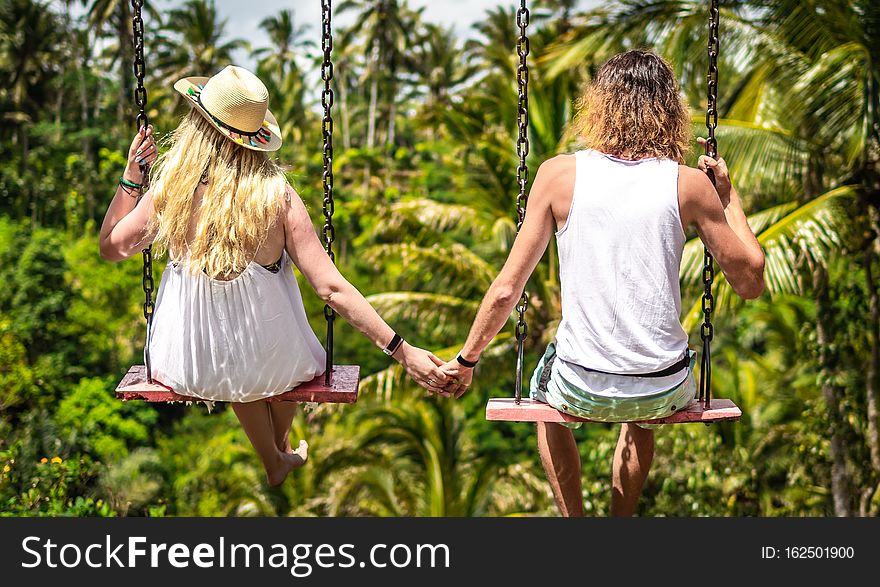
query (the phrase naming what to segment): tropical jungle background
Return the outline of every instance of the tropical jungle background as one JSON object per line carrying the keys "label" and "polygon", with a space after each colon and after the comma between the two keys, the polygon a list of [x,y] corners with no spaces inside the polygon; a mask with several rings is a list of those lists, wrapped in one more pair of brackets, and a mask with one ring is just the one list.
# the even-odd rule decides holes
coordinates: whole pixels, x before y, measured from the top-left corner
{"label": "tropical jungle background", "polygon": [[[337,326],[337,362],[361,364],[366,377],[355,406],[305,406],[294,423],[294,434],[311,442],[311,460],[279,489],[268,489],[260,465],[229,408],[117,402],[112,391],[130,364],[142,362],[141,267],[139,258],[113,265],[98,258],[97,229],[124,164],[123,152],[134,132],[131,13],[127,0],[0,0],[0,512],[6,515],[147,516],[179,515],[436,516],[557,515],[536,454],[532,425],[484,422],[484,400],[513,394],[512,321],[483,358],[472,390],[460,401],[427,397],[366,340],[345,325]],[[767,292],[747,305],[731,295],[719,274],[713,380],[716,395],[734,399],[744,412],[740,423],[670,427],[657,433],[657,457],[638,512],[644,516],[874,516],[880,513],[878,211],[880,173],[880,4],[869,0],[722,0],[719,143],[767,257]],[[403,336],[450,359],[461,344],[482,296],[503,262],[515,233],[516,34],[514,2],[489,10],[466,36],[429,21],[416,2],[403,0],[337,1],[335,38],[336,250],[343,271]],[[272,92],[271,107],[283,124],[285,146],[277,155],[318,223],[321,208],[320,49],[311,41],[321,24],[297,18],[298,2],[260,23],[270,50],[251,47],[209,0],[189,0],[160,11],[146,2],[148,114],[160,135],[169,132],[186,109],[169,87],[180,76],[214,73],[244,51]],[[532,1],[530,170],[552,155],[578,148],[569,132],[573,102],[603,60],[626,48],[649,47],[672,60],[692,109],[695,134],[704,127],[708,1],[626,0],[586,8],[575,0]],[[617,430],[611,425],[589,425],[578,431],[587,512],[603,516],[610,506],[610,463]],[[559,282],[553,245],[531,279],[527,363],[534,364],[559,320]],[[698,342],[701,244],[689,242],[682,268],[686,328]],[[314,329],[323,332],[322,304],[301,280]]]}

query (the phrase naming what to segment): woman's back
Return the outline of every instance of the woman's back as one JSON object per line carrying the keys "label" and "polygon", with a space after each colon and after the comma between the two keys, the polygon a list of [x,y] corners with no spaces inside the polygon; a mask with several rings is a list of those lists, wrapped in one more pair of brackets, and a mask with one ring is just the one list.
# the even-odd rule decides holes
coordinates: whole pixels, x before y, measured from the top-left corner
{"label": "woman's back", "polygon": [[[265,267],[273,265],[281,259],[285,245],[285,237],[283,223],[279,215],[278,220],[269,224],[262,230],[263,236],[259,239],[256,249],[247,256],[259,265]],[[187,248],[198,236],[198,229],[203,199],[208,188],[208,183],[200,183],[194,192],[192,209],[190,213],[186,235]],[[238,274],[234,272],[226,275],[217,275],[216,278],[223,280],[235,278]],[[286,198],[289,204],[289,194],[277,194],[279,201]],[[237,219],[233,218],[233,222]]]}
{"label": "woman's back", "polygon": [[557,354],[562,361],[605,372],[633,374],[655,372],[681,359],[687,347],[687,336],[679,323],[680,305],[679,267],[685,238],[678,207],[678,162],[663,159],[621,160],[590,150],[577,153],[574,192],[566,223],[557,234],[562,295],[562,319],[557,334]]}
{"label": "woman's back", "polygon": [[[156,379],[179,393],[216,401],[249,402],[276,395],[316,376],[324,371],[325,353],[308,323],[291,261],[285,250],[285,232],[282,217],[286,185],[255,157],[242,163],[240,153],[233,152],[234,157],[225,164],[217,160],[189,194],[186,186],[164,181],[154,229],[163,237],[170,259],[159,288],[149,344]],[[229,173],[230,162],[249,169],[249,173]]]}

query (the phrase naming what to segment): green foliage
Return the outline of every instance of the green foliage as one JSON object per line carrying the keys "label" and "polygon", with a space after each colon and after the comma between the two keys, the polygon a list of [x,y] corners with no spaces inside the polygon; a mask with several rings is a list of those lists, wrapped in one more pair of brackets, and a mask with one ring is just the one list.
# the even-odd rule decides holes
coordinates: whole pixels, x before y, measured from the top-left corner
{"label": "green foliage", "polygon": [[[362,365],[362,394],[357,406],[304,406],[293,423],[293,436],[310,441],[310,461],[277,490],[271,488],[231,409],[125,404],[114,399],[112,388],[131,363],[140,362],[144,335],[139,258],[113,265],[98,259],[97,229],[122,167],[131,130],[130,7],[123,0],[93,0],[81,17],[65,3],[0,0],[0,118],[0,417],[0,515],[160,516],[169,515],[556,515],[529,425],[487,423],[482,414],[485,397],[513,395],[513,337],[507,326],[484,353],[472,391],[457,402],[423,397],[398,367],[343,321],[336,322],[337,362]],[[867,367],[878,342],[871,333],[869,272],[880,273],[872,212],[880,182],[878,7],[871,2],[781,0],[723,5],[719,143],[767,257],[768,293],[757,301],[740,304],[718,274],[713,378],[715,393],[735,400],[745,413],[739,424],[665,428],[657,432],[657,455],[638,513],[644,516],[818,516],[835,514],[831,469],[843,463],[849,509],[864,516],[880,514],[880,476],[869,412],[878,374]],[[336,31],[334,83],[336,254],[341,271],[408,340],[451,358],[464,339],[481,297],[503,264],[515,234],[516,155],[515,8],[490,9],[468,39],[434,24],[405,0],[351,0],[336,6],[352,23]],[[180,76],[213,74],[240,50],[252,52],[286,141],[278,156],[317,224],[322,201],[317,49],[303,34],[316,27],[288,9],[262,21],[271,50],[239,40],[212,1],[191,0],[164,15],[146,5],[149,115],[160,137],[172,130],[185,108],[169,84]],[[673,61],[697,131],[704,132],[706,3],[695,0],[626,0],[586,13],[567,1],[542,2],[531,23],[530,178],[541,161],[578,146],[569,133],[573,100],[605,59],[629,46],[651,46]],[[606,515],[610,508],[610,469],[618,428],[599,424],[576,431],[582,458],[584,502],[589,515]],[[526,365],[534,365],[560,320],[558,267],[553,244],[528,283],[530,302]],[[687,245],[682,264],[684,323],[696,340],[703,245],[695,237]],[[323,304],[299,275],[306,309],[315,332],[324,332]],[[818,267],[829,272],[828,301],[823,313],[814,280]]]}
{"label": "green foliage", "polygon": [[74,438],[80,437],[86,440],[91,453],[98,459],[108,463],[126,456],[130,446],[142,445],[149,440],[149,430],[156,420],[155,410],[150,405],[121,403],[106,391],[112,386],[112,381],[99,378],[84,378],[79,381],[70,394],[61,401],[57,409],[56,422],[60,428]]}

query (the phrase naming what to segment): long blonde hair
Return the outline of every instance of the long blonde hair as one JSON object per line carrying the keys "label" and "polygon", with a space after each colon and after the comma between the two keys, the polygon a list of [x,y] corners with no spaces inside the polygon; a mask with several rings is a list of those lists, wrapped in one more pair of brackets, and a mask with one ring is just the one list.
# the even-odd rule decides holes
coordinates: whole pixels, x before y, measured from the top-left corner
{"label": "long blonde hair", "polygon": [[[253,259],[279,216],[287,183],[284,173],[265,153],[246,149],[223,137],[210,122],[193,110],[172,133],[169,150],[160,157],[153,168],[151,193],[155,212],[151,220],[151,229],[156,231],[155,243],[158,253],[167,252],[173,260],[188,257],[187,263],[193,271],[205,270],[209,276],[217,278],[241,273]],[[209,181],[198,210],[195,237],[190,241],[187,237],[193,212],[195,191],[204,172]]]}
{"label": "long blonde hair", "polygon": [[655,53],[645,50],[632,50],[614,56],[602,66],[576,105],[576,115],[573,131],[583,139],[587,147],[615,156],[626,156],[633,159],[653,157],[670,159],[683,163],[689,148],[691,125],[688,109],[681,96],[674,72],[669,63]]}

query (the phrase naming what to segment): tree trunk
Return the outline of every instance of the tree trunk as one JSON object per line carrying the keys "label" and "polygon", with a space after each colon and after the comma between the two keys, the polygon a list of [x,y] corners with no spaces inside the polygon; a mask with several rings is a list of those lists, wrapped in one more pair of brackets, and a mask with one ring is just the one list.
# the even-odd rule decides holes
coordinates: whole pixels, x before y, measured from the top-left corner
{"label": "tree trunk", "polygon": [[[878,304],[878,294],[872,265],[878,243],[876,231],[874,238],[865,250],[864,255],[865,281],[868,294],[869,313],[868,318],[868,328],[870,343],[870,357],[867,370],[866,392],[867,418],[867,438],[870,452],[871,464],[875,477],[880,476],[880,434],[878,418],[878,398],[880,394],[878,390],[878,374],[880,374],[880,304]],[[877,210],[869,206],[869,215],[871,219],[872,228],[877,231]]]}
{"label": "tree trunk", "polygon": [[340,99],[340,107],[342,123],[342,135],[343,147],[347,150],[351,148],[350,119],[347,96],[348,96],[347,82],[344,67],[339,67],[339,77],[337,80],[337,87]]}
{"label": "tree trunk", "polygon": [[830,301],[828,297],[828,278],[827,269],[822,265],[817,263],[813,271],[813,288],[816,302],[817,318],[816,328],[819,357],[821,390],[827,406],[829,422],[830,449],[832,464],[832,493],[835,517],[848,517],[852,515],[852,502],[851,485],[846,459],[847,451],[843,434],[846,424],[842,413],[839,393],[831,379],[834,368],[829,352],[829,346],[833,340],[832,327],[829,318],[831,314]]}
{"label": "tree trunk", "polygon": [[396,55],[392,53],[389,68],[389,75],[390,81],[389,85],[388,106],[389,117],[388,124],[388,131],[386,143],[393,148],[395,143],[395,131],[397,104],[397,59]]}
{"label": "tree trunk", "polygon": [[[74,52],[74,57],[82,66],[75,68],[77,72],[77,80],[80,108],[80,129],[87,129],[90,125],[90,109],[88,83],[84,72],[89,68],[88,36],[85,37],[85,45],[81,44],[79,39],[75,39]],[[90,169],[97,170],[96,152],[95,154],[89,133],[82,133],[81,148],[82,154]],[[95,205],[96,197],[94,183],[90,178],[82,187],[86,202],[86,218],[91,219],[95,217]],[[94,173],[89,173],[88,177],[94,177]]]}
{"label": "tree trunk", "polygon": [[871,466],[876,474],[880,474],[880,431],[878,431],[878,385],[877,380],[880,363],[880,344],[877,339],[880,335],[880,312],[878,312],[878,295],[871,265],[873,258],[872,251],[868,250],[865,254],[865,264],[866,284],[868,291],[869,310],[870,356],[867,372],[866,392],[867,396],[867,431],[871,460]]}
{"label": "tree trunk", "polygon": [[396,97],[392,96],[389,113],[388,133],[387,144],[393,148],[395,144],[396,134],[396,127],[395,123],[397,107],[396,101]]}
{"label": "tree trunk", "polygon": [[[391,176],[393,164],[393,156],[395,141],[395,122],[397,109],[396,96],[396,88],[393,81],[390,93],[388,132],[386,139],[386,149],[384,149],[383,161],[385,176],[385,180],[386,186],[391,184]],[[389,153],[392,159],[389,162]]]}
{"label": "tree trunk", "polygon": [[63,79],[64,75],[62,72],[62,81],[58,90],[58,94],[56,98],[54,123],[55,131],[54,140],[56,143],[61,141],[63,135],[62,122],[62,112],[64,104],[64,83]]}
{"label": "tree trunk", "polygon": [[20,168],[22,177],[26,175],[29,169],[29,132],[28,123],[22,123],[18,128],[21,150],[21,163]]}
{"label": "tree trunk", "polygon": [[[379,55],[378,46],[374,45],[371,58],[372,59],[371,74],[370,95],[368,115],[368,124],[366,142],[367,149],[370,150],[375,146],[376,124],[378,100],[378,85]],[[365,197],[369,195],[369,188],[371,181],[371,168],[369,159],[364,168],[363,179],[363,189]]]}
{"label": "tree trunk", "polygon": [[366,143],[367,149],[372,149],[375,143],[378,91],[378,81],[375,77],[371,82],[370,97],[368,116],[368,125]]}
{"label": "tree trunk", "polygon": [[129,101],[129,87],[130,69],[132,61],[129,57],[132,49],[128,29],[130,25],[125,17],[127,13],[127,3],[120,3],[120,12],[117,18],[117,35],[119,47],[119,97],[117,105],[117,118],[121,120],[125,119],[126,106]]}
{"label": "tree trunk", "polygon": [[370,94],[368,117],[368,125],[366,141],[366,145],[368,149],[372,149],[375,144],[376,122],[377,115],[379,62],[378,47],[374,47],[372,53],[371,79]]}
{"label": "tree trunk", "polygon": [[28,130],[27,126],[32,122],[28,117],[22,116],[23,112],[23,105],[25,92],[23,79],[19,78],[13,87],[12,98],[13,111],[22,117],[17,124],[16,130],[13,136],[13,144],[20,146],[21,150],[20,172],[23,177],[26,174],[28,169]]}

